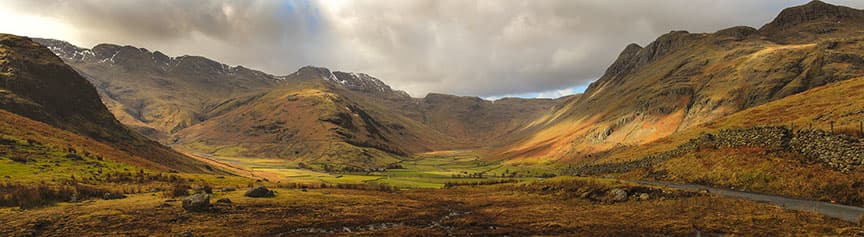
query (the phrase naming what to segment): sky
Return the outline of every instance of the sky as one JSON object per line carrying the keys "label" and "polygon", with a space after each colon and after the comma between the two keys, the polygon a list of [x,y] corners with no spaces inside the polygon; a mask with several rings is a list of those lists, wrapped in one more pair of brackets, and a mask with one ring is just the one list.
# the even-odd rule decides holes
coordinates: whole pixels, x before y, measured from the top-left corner
{"label": "sky", "polygon": [[[0,32],[27,36],[60,39],[87,48],[103,43],[130,45],[160,51],[170,56],[200,55],[231,65],[241,65],[277,75],[289,74],[306,65],[326,67],[338,71],[362,72],[375,76],[395,88],[404,90],[416,98],[431,92],[476,96],[493,99],[507,96],[553,98],[581,92],[602,74],[628,43],[636,43],[644,46],[668,31],[712,32],[734,26],[744,25],[758,28],[773,19],[783,8],[803,4],[806,0],[526,0],[307,0],[285,1],[263,0],[0,0]],[[829,3],[864,9],[864,0],[828,0]]]}

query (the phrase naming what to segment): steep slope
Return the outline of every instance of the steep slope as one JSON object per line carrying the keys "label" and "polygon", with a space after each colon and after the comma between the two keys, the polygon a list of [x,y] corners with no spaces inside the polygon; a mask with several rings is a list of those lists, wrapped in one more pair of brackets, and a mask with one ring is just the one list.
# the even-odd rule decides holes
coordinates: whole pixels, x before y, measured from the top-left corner
{"label": "steep slope", "polygon": [[[682,31],[674,31],[662,36],[647,46],[629,45],[599,80],[591,84],[583,95],[543,118],[534,121],[533,125],[542,127],[539,131],[508,147],[502,148],[498,153],[527,162],[565,159],[574,160],[596,156],[616,147],[645,144],[706,122],[755,106],[830,83],[864,75],[864,37],[860,30],[864,23],[859,17],[843,17],[844,21],[837,21],[837,17],[815,15],[795,21],[781,19],[800,19],[788,15],[800,12],[796,10],[785,10],[774,22],[759,30],[748,27],[735,27],[712,33],[695,34]],[[831,21],[836,30],[829,34],[813,34],[811,40],[799,40],[792,43],[772,41],[778,34],[775,29],[782,25],[783,32],[805,32],[809,27]],[[798,8],[823,10],[806,11],[815,14],[826,14],[839,11],[839,16],[858,15],[862,11],[813,2]]]}
{"label": "steep slope", "polygon": [[135,156],[143,157],[163,168],[168,167],[178,170],[194,172],[209,171],[204,164],[196,162],[157,143],[148,140],[129,130],[116,120],[101,102],[96,90],[82,77],[46,48],[24,37],[2,34],[0,38],[0,80],[3,84],[0,88],[0,108],[25,117],[45,123],[58,128],[77,133],[114,146]]}
{"label": "steep slope", "polygon": [[771,193],[776,193],[863,206],[864,202],[864,192],[861,188],[861,181],[864,177],[864,127],[864,76],[823,86],[747,109],[719,119],[700,125],[648,144],[617,149],[601,157],[591,165],[575,168],[570,172],[595,175],[617,175],[629,179],[654,179],[677,182],[697,183]]}
{"label": "steep slope", "polygon": [[[76,155],[92,157],[130,165],[136,167],[162,171],[177,170],[171,163],[162,164],[162,161],[145,158],[126,151],[121,150],[110,144],[100,142],[79,134],[59,129],[47,124],[0,109],[0,137],[3,141],[4,149],[0,152],[0,156],[7,158],[42,158],[48,155],[33,151],[32,146],[46,147],[62,151],[61,155],[66,155],[70,151],[74,150]],[[10,146],[11,142],[17,140],[32,147],[20,146]],[[34,157],[29,157],[20,153],[30,154]]]}
{"label": "steep slope", "polygon": [[63,41],[44,39],[35,40],[46,46],[83,75],[95,85],[106,104],[112,112],[120,121],[147,136],[165,143],[170,142],[170,135],[179,130],[220,114],[252,99],[278,84],[278,79],[268,74],[238,66],[232,67],[203,57],[193,56],[169,57],[158,51],[151,52],[146,49],[108,44],[101,44],[89,49],[80,48]]}

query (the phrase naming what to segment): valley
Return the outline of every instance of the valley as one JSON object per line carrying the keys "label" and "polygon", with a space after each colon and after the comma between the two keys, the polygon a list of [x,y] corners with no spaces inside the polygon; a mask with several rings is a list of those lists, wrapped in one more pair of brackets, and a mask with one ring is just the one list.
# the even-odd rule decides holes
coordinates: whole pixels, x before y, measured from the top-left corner
{"label": "valley", "polygon": [[169,56],[157,50],[102,42],[89,49],[56,39],[0,34],[0,236],[240,236],[370,235],[374,236],[561,235],[592,236],[852,236],[864,234],[864,19],[864,10],[815,1],[784,9],[763,27],[735,26],[707,33],[672,30],[645,45],[628,44],[585,92],[554,98],[485,98],[431,92],[419,98],[384,83],[407,78],[378,78],[362,72],[345,72],[307,65],[281,76],[200,56]]}
{"label": "valley", "polygon": [[[341,183],[356,184],[385,185],[400,188],[412,189],[419,188],[444,188],[445,186],[468,185],[486,183],[502,183],[535,180],[542,176],[550,177],[555,175],[540,167],[514,167],[506,166],[499,162],[492,162],[480,160],[478,156],[468,151],[442,151],[419,154],[390,165],[386,168],[359,170],[351,172],[331,173],[306,169],[301,165],[288,163],[283,160],[218,157],[206,154],[196,153],[188,154],[209,162],[213,162],[213,167],[223,163],[236,168],[236,173],[249,173],[254,178],[265,179],[272,182],[288,182],[333,185]],[[536,174],[531,176],[532,170]]]}

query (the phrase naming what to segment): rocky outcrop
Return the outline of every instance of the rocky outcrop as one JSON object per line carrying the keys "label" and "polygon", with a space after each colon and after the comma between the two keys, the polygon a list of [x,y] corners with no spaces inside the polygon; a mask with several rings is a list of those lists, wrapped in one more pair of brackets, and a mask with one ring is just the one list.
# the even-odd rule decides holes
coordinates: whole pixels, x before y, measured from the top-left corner
{"label": "rocky outcrop", "polygon": [[754,28],[747,26],[737,26],[718,31],[714,34],[717,36],[724,37],[729,37],[736,40],[742,40],[753,36],[757,36],[760,34],[758,30]]}
{"label": "rocky outcrop", "polygon": [[686,31],[672,31],[659,37],[654,41],[643,48],[636,44],[628,44],[613,64],[608,68],[603,76],[595,82],[590,84],[586,92],[587,94],[609,84],[619,84],[620,80],[642,67],[652,63],[676,51],[692,46],[694,42],[704,37],[706,34],[692,34]]}
{"label": "rocky outcrop", "polygon": [[374,95],[378,97],[397,99],[410,99],[410,96],[406,92],[394,90],[388,85],[376,78],[364,73],[350,73],[337,71],[333,73],[335,80],[334,80],[337,84],[350,90],[361,92]]}
{"label": "rocky outcrop", "polygon": [[659,59],[675,51],[692,46],[691,43],[705,36],[705,34],[692,34],[686,31],[672,31],[659,37],[653,42],[648,45],[644,48],[640,50],[635,59],[637,66],[641,66],[646,65]]}
{"label": "rocky outcrop", "polygon": [[776,42],[793,44],[811,42],[816,39],[827,36],[847,38],[859,37],[863,34],[858,30],[864,23],[864,11],[843,6],[838,6],[829,4],[819,1],[813,1],[804,5],[785,9],[771,22],[760,28],[760,32],[771,40]]}
{"label": "rocky outcrop", "polygon": [[829,4],[816,0],[804,5],[785,9],[771,22],[762,27],[760,31],[768,32],[781,31],[797,25],[821,20],[828,21],[856,21],[864,19],[864,11],[843,6],[838,6]]}
{"label": "rocky outcrop", "polygon": [[327,68],[310,66],[304,66],[294,73],[283,77],[284,78],[318,79],[330,82],[334,86],[374,96],[380,98],[399,100],[409,100],[410,96],[404,91],[398,90],[394,90],[388,85],[379,79],[364,73],[360,73],[332,71]]}
{"label": "rocky outcrop", "polygon": [[615,62],[614,61],[606,71],[604,75],[608,75],[610,77],[617,77],[622,74],[626,73],[630,71],[635,67],[638,60],[634,60],[637,55],[642,48],[642,47],[637,44],[633,43],[626,46],[625,48],[619,55]]}

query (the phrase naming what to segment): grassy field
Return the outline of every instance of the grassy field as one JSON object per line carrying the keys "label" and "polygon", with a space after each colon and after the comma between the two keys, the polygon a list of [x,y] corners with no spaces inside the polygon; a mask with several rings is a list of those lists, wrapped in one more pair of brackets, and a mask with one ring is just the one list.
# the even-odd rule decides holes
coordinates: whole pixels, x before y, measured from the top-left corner
{"label": "grassy field", "polygon": [[[853,235],[861,230],[861,226],[804,212],[786,211],[778,207],[761,203],[696,194],[673,190],[662,190],[609,180],[557,178],[550,180],[488,186],[439,189],[416,189],[388,192],[337,189],[275,189],[277,194],[275,198],[259,199],[244,197],[240,191],[213,193],[213,199],[228,198],[233,204],[220,204],[206,212],[186,212],[180,206],[179,200],[152,193],[133,194],[122,200],[94,200],[77,203],[65,203],[37,209],[0,208],[0,235],[8,236],[29,235],[130,235],[173,236],[190,233],[196,236],[273,235],[374,235],[378,236],[511,235],[578,235],[600,236],[647,235],[684,236],[722,234],[753,236],[778,235]],[[592,196],[585,198],[570,194],[580,191],[602,194],[613,188],[629,190],[654,190],[651,199],[613,202],[598,201]]]}
{"label": "grassy field", "polygon": [[498,180],[533,180],[543,175],[541,167],[518,167],[508,166],[501,163],[482,160],[471,151],[442,151],[415,155],[393,164],[391,168],[350,172],[335,172],[331,173],[305,168],[299,162],[278,159],[226,157],[197,153],[186,153],[200,157],[205,157],[214,162],[224,163],[252,173],[267,181],[284,183],[363,184],[380,184],[403,188],[442,188],[448,183],[462,184],[467,183],[488,182]]}
{"label": "grassy field", "polygon": [[[8,177],[4,184],[19,183],[32,188],[24,189],[0,185],[5,198],[31,197],[20,193],[46,194],[41,187],[62,188],[71,186],[70,195],[57,197],[49,202],[21,206],[5,205],[0,208],[0,236],[80,235],[128,235],[173,236],[191,233],[197,236],[270,235],[346,235],[351,234],[397,236],[414,235],[564,235],[575,234],[600,236],[725,234],[740,235],[849,235],[862,231],[862,226],[805,212],[789,211],[772,205],[670,189],[643,186],[609,179],[560,177],[540,178],[527,175],[539,171],[481,160],[469,151],[441,152],[417,155],[400,163],[402,168],[365,172],[333,174],[298,168],[295,164],[272,159],[209,158],[256,172],[272,174],[274,179],[264,180],[239,176],[158,172],[99,157],[79,149],[73,152],[61,147],[38,144],[7,136],[2,140],[3,146],[15,146],[0,157],[0,166]],[[188,194],[212,190],[212,199],[229,198],[232,204],[219,204],[207,212],[187,212],[178,201]],[[268,185],[278,193],[274,198],[256,199],[243,196],[244,190],[257,185]],[[442,188],[448,183],[488,182],[497,180],[509,182],[502,184]],[[103,200],[99,195],[108,191],[127,194],[125,199]],[[624,200],[610,199],[613,189],[627,190],[631,197]],[[14,161],[11,157],[30,157],[26,162]],[[71,176],[88,187],[70,183]],[[379,184],[391,185],[398,188],[379,189]],[[221,191],[231,186],[239,191]],[[81,193],[96,194],[85,198]],[[638,198],[642,193],[650,196]]]}
{"label": "grassy field", "polygon": [[74,148],[68,148],[64,149],[47,146],[37,142],[30,142],[6,135],[0,138],[4,152],[0,152],[0,172],[3,176],[3,181],[12,181],[24,183],[56,182],[62,180],[68,180],[74,177],[81,179],[100,177],[104,174],[115,172],[136,172],[140,171],[132,166],[104,159],[99,155],[93,154],[85,150],[80,151]]}

